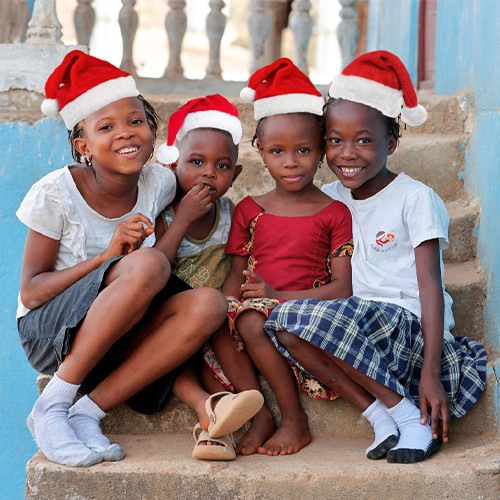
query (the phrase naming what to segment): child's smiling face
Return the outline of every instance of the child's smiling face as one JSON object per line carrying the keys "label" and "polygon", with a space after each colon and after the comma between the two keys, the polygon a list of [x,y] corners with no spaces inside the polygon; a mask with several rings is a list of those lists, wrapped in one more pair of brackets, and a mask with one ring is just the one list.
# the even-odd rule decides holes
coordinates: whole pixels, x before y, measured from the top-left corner
{"label": "child's smiling face", "polygon": [[189,131],[179,145],[179,159],[172,166],[176,173],[180,187],[184,194],[188,192],[197,184],[203,184],[208,187],[212,201],[219,199],[225,194],[241,170],[241,165],[236,165],[237,157],[237,148],[233,143],[230,135],[222,130],[204,128]]}
{"label": "child's smiling face", "polygon": [[375,194],[386,186],[396,176],[386,169],[387,156],[393,153],[397,145],[396,137],[388,135],[386,119],[378,110],[359,103],[344,100],[328,106],[326,114],[326,156],[329,167],[337,176],[344,186],[350,189],[355,199],[365,199]]}

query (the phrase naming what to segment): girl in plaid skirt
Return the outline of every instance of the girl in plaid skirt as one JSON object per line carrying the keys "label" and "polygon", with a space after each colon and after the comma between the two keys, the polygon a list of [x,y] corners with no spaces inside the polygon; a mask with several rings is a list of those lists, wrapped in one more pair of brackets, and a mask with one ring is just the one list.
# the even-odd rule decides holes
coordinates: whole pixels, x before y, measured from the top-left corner
{"label": "girl in plaid skirt", "polygon": [[[329,167],[341,180],[323,187],[326,193],[348,205],[353,219],[354,254],[352,258],[353,280],[353,298],[328,301],[313,299],[288,301],[274,309],[266,323],[266,332],[282,354],[299,367],[306,370],[358,408],[371,424],[375,433],[375,440],[366,451],[369,459],[387,458],[387,462],[410,463],[425,459],[440,448],[442,442],[448,442],[449,419],[464,416],[485,389],[486,351],[479,342],[463,337],[453,337],[449,330],[454,326],[450,296],[445,292],[442,279],[443,269],[441,250],[447,247],[448,217],[444,204],[433,190],[403,174],[397,175],[387,169],[387,156],[395,151],[399,137],[398,115],[407,125],[421,125],[428,114],[418,102],[406,68],[397,57],[384,50],[361,55],[331,82],[326,110],[326,155]],[[442,437],[437,434],[440,418],[442,422]]]}

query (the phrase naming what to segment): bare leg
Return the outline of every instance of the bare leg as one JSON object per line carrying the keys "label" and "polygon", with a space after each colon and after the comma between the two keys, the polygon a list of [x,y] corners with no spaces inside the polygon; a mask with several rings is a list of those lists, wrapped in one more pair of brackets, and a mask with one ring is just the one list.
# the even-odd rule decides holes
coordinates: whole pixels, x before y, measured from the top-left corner
{"label": "bare leg", "polygon": [[263,329],[265,319],[260,313],[252,311],[246,311],[237,319],[237,328],[245,343],[246,349],[257,367],[268,382],[275,395],[280,408],[281,420],[278,430],[259,448],[257,452],[271,456],[291,454],[296,452],[311,441],[311,436],[309,431],[307,417],[300,403],[296,382],[292,371],[288,363],[278,352],[266,336]]}
{"label": "bare leg", "polygon": [[[229,332],[227,321],[211,338],[210,342],[215,353],[223,369],[224,373],[231,382],[237,392],[252,389],[262,391],[253,363],[248,354],[245,350],[237,351],[234,347],[232,338]],[[259,447],[275,433],[276,427],[273,415],[264,403],[261,409],[252,419],[250,427],[241,438],[237,444],[235,452],[241,455],[248,455],[256,453]]]}

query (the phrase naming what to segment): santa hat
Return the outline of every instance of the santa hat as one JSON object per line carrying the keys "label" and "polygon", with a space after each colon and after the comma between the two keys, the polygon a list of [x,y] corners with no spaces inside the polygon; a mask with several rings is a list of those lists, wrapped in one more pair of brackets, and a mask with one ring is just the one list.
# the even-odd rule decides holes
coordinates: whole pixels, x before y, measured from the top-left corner
{"label": "santa hat", "polygon": [[344,68],[341,74],[337,75],[330,84],[328,93],[331,98],[341,98],[366,105],[378,110],[388,117],[396,118],[401,114],[401,120],[411,126],[418,126],[425,122],[428,113],[423,106],[418,103],[417,96],[407,69],[398,57],[387,51],[380,50],[367,53],[360,56]]}
{"label": "santa hat", "polygon": [[300,112],[306,112],[322,116],[324,100],[321,95],[306,75],[288,58],[280,58],[271,64],[256,71],[249,79],[248,86],[241,91],[240,96],[243,100],[254,103],[254,116],[256,120],[273,115]]}
{"label": "santa hat", "polygon": [[181,141],[186,134],[193,129],[204,128],[212,128],[226,131],[230,134],[235,145],[239,144],[242,134],[242,128],[240,120],[238,118],[238,111],[236,107],[220,94],[214,94],[203,97],[190,100],[171,115],[169,121],[167,142],[160,146],[156,155],[158,160],[165,164],[170,164],[176,161],[179,156],[179,150],[175,145],[175,141]]}
{"label": "santa hat", "polygon": [[49,116],[56,117],[60,114],[66,126],[70,131],[80,121],[101,108],[119,99],[140,95],[132,76],[105,61],[89,55],[79,50],[74,50],[67,54],[60,65],[55,68],[45,84],[45,98],[41,107],[43,113]]}

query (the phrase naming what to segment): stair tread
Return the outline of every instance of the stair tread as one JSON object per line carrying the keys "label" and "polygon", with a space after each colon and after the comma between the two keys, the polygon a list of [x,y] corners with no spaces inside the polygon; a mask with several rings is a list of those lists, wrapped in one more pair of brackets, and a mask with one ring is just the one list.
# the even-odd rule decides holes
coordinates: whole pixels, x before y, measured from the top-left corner
{"label": "stair tread", "polygon": [[[304,498],[304,494],[332,498],[342,494],[344,498],[377,498],[381,495],[399,499],[414,498],[416,494],[434,497],[435,488],[442,492],[451,486],[460,499],[467,490],[490,499],[498,486],[496,480],[500,471],[499,441],[483,438],[453,439],[431,458],[412,466],[389,464],[384,460],[372,461],[365,458],[365,449],[369,442],[365,439],[334,439],[330,437],[320,437],[294,455],[280,457],[270,457],[259,455],[238,458],[229,462],[200,461],[190,458],[194,443],[191,436],[187,433],[170,435],[118,435],[111,438],[123,446],[126,452],[125,459],[120,462],[99,464],[88,469],[67,468],[49,461],[39,452],[29,462],[27,468],[27,499],[42,498],[63,498],[62,491],[70,491],[73,497],[93,491],[100,491],[101,484],[106,484],[107,499],[134,497],[140,498],[284,498]],[[57,478],[57,486],[49,484],[50,477]]]}

